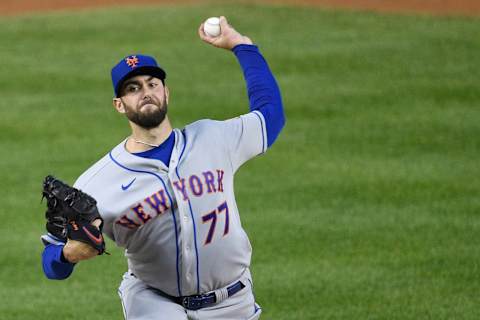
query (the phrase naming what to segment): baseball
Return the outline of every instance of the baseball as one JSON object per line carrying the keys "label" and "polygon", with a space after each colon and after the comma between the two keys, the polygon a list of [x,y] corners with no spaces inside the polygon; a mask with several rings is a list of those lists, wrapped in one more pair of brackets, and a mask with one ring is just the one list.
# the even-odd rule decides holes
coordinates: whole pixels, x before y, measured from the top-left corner
{"label": "baseball", "polygon": [[220,23],[220,19],[217,17],[211,17],[207,19],[204,24],[204,29],[203,27],[205,34],[206,34],[211,37],[215,37],[219,36],[221,32]]}

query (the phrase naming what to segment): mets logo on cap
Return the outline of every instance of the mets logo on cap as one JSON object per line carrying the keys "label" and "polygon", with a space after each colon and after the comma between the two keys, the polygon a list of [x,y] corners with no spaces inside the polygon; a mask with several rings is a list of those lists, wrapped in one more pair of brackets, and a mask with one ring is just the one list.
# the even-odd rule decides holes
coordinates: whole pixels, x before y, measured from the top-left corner
{"label": "mets logo on cap", "polygon": [[132,55],[134,56],[129,56],[125,58],[125,61],[129,67],[130,66],[133,69],[138,66],[139,60],[137,57],[138,56]]}

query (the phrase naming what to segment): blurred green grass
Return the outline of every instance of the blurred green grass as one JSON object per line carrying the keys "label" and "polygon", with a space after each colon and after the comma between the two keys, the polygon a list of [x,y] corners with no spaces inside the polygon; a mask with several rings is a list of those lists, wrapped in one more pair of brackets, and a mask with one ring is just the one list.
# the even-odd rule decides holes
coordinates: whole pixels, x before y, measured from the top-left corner
{"label": "blurred green grass", "polygon": [[393,15],[277,6],[212,4],[200,5],[109,9],[0,18],[0,129],[2,200],[0,235],[3,245],[0,260],[0,312],[2,319],[122,319],[122,312],[116,290],[126,266],[122,252],[108,243],[113,255],[78,264],[74,275],[67,281],[47,281],[42,274],[40,260],[44,205],[40,204],[41,180],[51,172],[70,182],[129,133],[126,121],[111,108],[112,91],[109,78],[110,67],[126,54],[140,52],[155,55],[167,71],[171,97],[169,113],[176,128],[201,118],[226,119],[248,111],[242,75],[233,55],[207,46],[197,39],[197,27],[205,17],[224,14],[239,31],[251,36],[264,53],[281,86],[288,122],[276,145],[264,156],[250,162],[236,175],[236,194],[243,222],[254,248],[252,268],[257,298],[264,310],[263,319],[478,319],[479,266],[480,156],[480,44],[478,19],[464,18]]}

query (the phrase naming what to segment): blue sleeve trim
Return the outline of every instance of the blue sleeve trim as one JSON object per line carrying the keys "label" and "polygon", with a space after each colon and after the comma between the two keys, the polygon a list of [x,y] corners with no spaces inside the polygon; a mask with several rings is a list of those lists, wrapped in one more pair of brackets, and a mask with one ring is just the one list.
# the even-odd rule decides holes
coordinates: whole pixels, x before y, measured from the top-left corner
{"label": "blue sleeve trim", "polygon": [[262,136],[262,152],[260,153],[264,153],[265,151],[265,138],[264,133],[263,122],[260,116],[257,112],[253,112],[258,118],[260,122],[261,126]]}
{"label": "blue sleeve trim", "polygon": [[75,264],[63,261],[61,257],[62,257],[63,245],[56,245],[50,244],[45,247],[42,256],[42,262],[43,270],[45,275],[48,279],[61,280],[65,279],[69,277],[73,271]]}
{"label": "blue sleeve trim", "polygon": [[257,46],[253,45],[247,45],[243,44],[235,46],[232,50],[235,54],[242,68],[247,87],[250,106],[250,111],[257,110],[261,112],[265,120],[268,148],[274,143],[285,124],[285,118],[280,91],[278,85],[265,60],[261,54]]}

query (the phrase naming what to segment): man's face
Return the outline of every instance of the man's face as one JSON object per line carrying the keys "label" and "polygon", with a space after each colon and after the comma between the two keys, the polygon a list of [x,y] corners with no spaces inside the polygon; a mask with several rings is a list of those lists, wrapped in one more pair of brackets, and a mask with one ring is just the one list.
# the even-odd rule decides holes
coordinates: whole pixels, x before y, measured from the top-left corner
{"label": "man's face", "polygon": [[114,105],[118,111],[125,114],[130,121],[144,128],[149,129],[156,127],[164,120],[167,113],[168,97],[168,89],[165,87],[160,79],[147,75],[140,75],[131,78],[125,81],[121,88],[119,97],[114,99]]}

